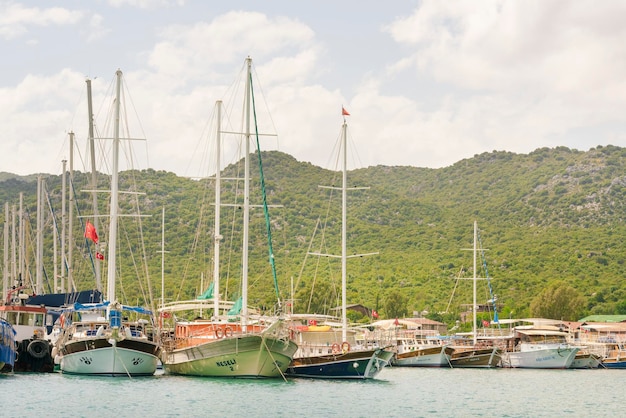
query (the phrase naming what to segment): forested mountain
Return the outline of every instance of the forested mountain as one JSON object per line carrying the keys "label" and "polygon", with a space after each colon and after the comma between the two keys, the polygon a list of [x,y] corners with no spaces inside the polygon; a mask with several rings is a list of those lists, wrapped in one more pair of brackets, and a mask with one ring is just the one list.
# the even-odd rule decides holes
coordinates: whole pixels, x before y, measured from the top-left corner
{"label": "forested mountain", "polygon": [[[359,303],[378,310],[382,317],[427,310],[428,316],[453,322],[461,310],[461,304],[471,304],[471,281],[456,281],[456,277],[472,277],[472,252],[474,220],[478,223],[490,284],[497,297],[501,318],[530,316],[542,298],[559,297],[544,290],[560,286],[583,300],[575,315],[626,313],[625,249],[626,149],[613,146],[599,147],[583,152],[561,147],[539,149],[527,155],[495,151],[474,156],[442,169],[378,166],[348,172],[350,186],[370,186],[348,194],[348,253],[353,254],[380,252],[376,255],[348,260],[348,303]],[[338,260],[311,256],[309,252],[340,254],[340,195],[318,185],[340,185],[341,174],[303,163],[281,152],[266,152],[262,154],[268,200],[271,219],[273,244],[281,294],[287,300],[293,287],[296,311],[327,312],[339,304],[340,266]],[[129,188],[134,177],[137,190],[147,193],[138,200],[143,214],[153,215],[142,222],[152,295],[160,299],[161,267],[161,210],[165,207],[165,300],[194,298],[211,281],[213,196],[212,180],[192,180],[162,171],[123,172],[121,188]],[[241,182],[225,181],[222,202],[235,204],[222,208],[222,262],[232,267],[223,269],[223,291],[231,301],[238,296],[240,231]],[[268,261],[263,210],[253,209],[251,225],[250,303],[271,308],[276,298]],[[0,202],[16,205],[23,191],[32,230],[34,231],[36,176],[20,177],[0,172]],[[58,220],[61,206],[61,176],[45,175],[48,195],[46,227],[52,227],[48,207],[54,208]],[[76,173],[75,182],[77,208],[84,217],[91,213],[91,196],[79,190],[88,188],[89,175]],[[129,300],[143,299],[130,278],[135,267],[124,258],[124,293]],[[78,288],[93,288],[93,275],[88,265],[74,268]],[[45,232],[45,263],[49,284],[52,259],[52,232]],[[76,227],[77,252],[84,263],[86,249],[80,225]],[[484,280],[479,284],[479,304],[492,298]],[[239,166],[228,166],[222,175],[229,178],[238,176]],[[128,212],[135,197],[124,197],[120,203]],[[101,197],[99,212],[107,213],[107,198]],[[258,170],[253,167],[254,179],[253,190],[258,190]],[[99,189],[106,189],[106,176],[101,175]],[[104,225],[99,235],[107,237]],[[487,276],[483,268],[478,276]]]}

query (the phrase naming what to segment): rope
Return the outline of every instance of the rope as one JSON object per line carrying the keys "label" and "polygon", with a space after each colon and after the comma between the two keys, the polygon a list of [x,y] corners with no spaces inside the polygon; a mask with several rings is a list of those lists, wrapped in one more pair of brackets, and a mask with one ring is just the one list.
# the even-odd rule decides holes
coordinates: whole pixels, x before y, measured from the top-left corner
{"label": "rope", "polygon": [[269,260],[272,271],[276,296],[277,296],[280,310],[280,294],[278,284],[273,248],[272,243],[271,226],[267,202],[265,183],[262,164],[262,159],[259,138],[257,119],[253,86],[252,79],[252,75],[250,75],[250,84],[252,103],[252,108],[254,116],[254,123],[256,143],[259,167],[260,180],[262,193],[262,198],[264,214],[267,232],[269,251]]}
{"label": "rope", "polygon": [[485,278],[486,278],[493,306],[494,314],[494,321],[497,325],[499,329],[501,328],[498,317],[497,304],[496,297],[494,294],[491,282],[488,271],[485,254],[482,244],[480,236],[480,231],[478,231],[477,234],[479,245],[481,249],[481,259],[485,273]]}

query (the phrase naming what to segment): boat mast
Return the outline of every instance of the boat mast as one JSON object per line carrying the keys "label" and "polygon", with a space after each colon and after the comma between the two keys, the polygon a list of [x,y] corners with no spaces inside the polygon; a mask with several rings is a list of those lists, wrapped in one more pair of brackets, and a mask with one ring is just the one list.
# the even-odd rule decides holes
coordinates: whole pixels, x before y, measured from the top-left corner
{"label": "boat mast", "polygon": [[[95,146],[94,129],[92,103],[91,79],[86,79],[87,88],[88,110],[89,141],[90,149],[91,175],[92,202],[94,215],[93,218],[93,224],[96,231],[100,230],[99,229],[97,191],[97,176],[95,156]],[[101,275],[101,265],[99,257],[95,257],[94,263],[96,283],[96,288],[98,291],[102,291]],[[96,245],[96,252],[98,251],[97,244]]]}
{"label": "boat mast", "polygon": [[473,341],[474,347],[477,343],[477,332],[476,328],[477,314],[477,251],[477,221],[474,221],[473,254]]}
{"label": "boat mast", "polygon": [[66,253],[66,208],[66,201],[67,197],[66,190],[67,182],[66,171],[66,160],[62,160],[63,173],[62,176],[62,199],[61,222],[61,235],[60,239],[61,243],[61,260],[60,283],[60,292],[63,293],[65,292],[65,272],[67,264]]}
{"label": "boat mast", "polygon": [[346,294],[347,290],[347,209],[347,124],[344,117],[344,122],[342,126],[342,142],[341,147],[343,148],[342,187],[342,229],[341,238],[342,242],[341,257],[342,283],[342,341],[347,341],[347,298]]}
{"label": "boat mast", "polygon": [[17,210],[15,204],[12,205],[11,218],[12,223],[11,234],[11,263],[12,277],[13,285],[21,286],[21,276],[20,279],[20,283],[18,283],[18,274],[17,266],[18,268],[16,257],[17,257],[16,252],[17,247],[16,236]]}
{"label": "boat mast", "polygon": [[248,284],[248,256],[249,234],[250,191],[250,170],[249,165],[250,143],[250,131],[251,89],[251,69],[252,61],[250,57],[246,57],[246,88],[244,101],[245,113],[245,146],[244,169],[244,191],[243,214],[243,227],[242,270],[242,310],[241,314],[243,331],[246,332],[248,310],[247,305],[248,292],[247,288]]}
{"label": "boat mast", "polygon": [[75,244],[73,238],[73,220],[74,198],[73,168],[74,137],[74,133],[70,131],[69,136],[70,147],[69,162],[69,204],[68,241],[69,245],[68,252],[68,266],[67,287],[69,291],[75,291],[76,289],[73,280],[73,249]]}
{"label": "boat mast", "polygon": [[37,177],[37,215],[36,226],[37,224],[36,233],[36,258],[35,262],[36,270],[36,277],[35,292],[37,295],[42,294],[43,286],[42,264],[43,254],[43,221],[42,198],[42,187],[43,179],[41,175]]}
{"label": "boat mast", "polygon": [[221,119],[222,101],[218,100],[216,103],[217,111],[216,136],[216,162],[215,185],[215,208],[214,231],[214,266],[213,281],[214,279],[213,292],[214,310],[213,315],[216,320],[219,315],[219,303],[220,255],[220,242],[222,238],[220,231],[220,223],[221,187]]}
{"label": "boat mast", "polygon": [[165,292],[164,287],[164,260],[166,251],[165,250],[165,208],[163,205],[162,212],[162,227],[161,252],[162,256],[161,261],[161,307],[164,307],[165,302],[163,301],[165,300],[164,296]]}
{"label": "boat mast", "polygon": [[16,277],[19,282],[18,286],[22,286],[25,281],[25,273],[26,269],[25,266],[26,262],[25,257],[25,248],[26,244],[25,235],[25,231],[23,203],[23,194],[24,193],[20,192],[19,199],[19,229],[18,233],[19,233],[18,239],[19,245],[17,248],[18,252],[19,269]]}
{"label": "boat mast", "polygon": [[3,276],[2,301],[6,300],[8,290],[9,272],[9,218],[10,214],[8,201],[5,204],[4,230],[4,234],[3,269]]}
{"label": "boat mast", "polygon": [[107,286],[107,297],[109,301],[114,302],[115,298],[116,254],[117,227],[118,217],[118,167],[119,153],[120,102],[121,83],[122,74],[121,70],[116,70],[116,76],[117,80],[116,87],[115,112],[113,145],[112,150],[112,160],[110,217],[108,245]]}

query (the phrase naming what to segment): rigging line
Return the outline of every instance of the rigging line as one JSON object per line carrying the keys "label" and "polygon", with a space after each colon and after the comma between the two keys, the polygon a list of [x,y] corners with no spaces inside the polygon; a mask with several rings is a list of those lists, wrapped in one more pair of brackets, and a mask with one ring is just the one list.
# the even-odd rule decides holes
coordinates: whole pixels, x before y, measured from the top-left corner
{"label": "rigging line", "polygon": [[[74,179],[70,176],[69,181],[70,185],[69,190],[73,197],[73,202],[75,202],[75,209],[77,213],[77,219],[80,224],[81,229],[79,230],[84,231],[85,229],[85,225],[83,221],[82,214],[80,207],[78,203],[78,197],[74,183]],[[91,265],[92,271],[95,277],[96,272],[95,268],[95,264],[92,253],[88,238],[84,237],[86,247],[88,251],[89,259],[91,261]],[[66,272],[69,272],[69,266],[66,264],[66,268]],[[76,291],[76,287],[74,283],[71,284],[74,288]],[[64,260],[65,264],[68,260]],[[70,242],[69,245],[73,245]]]}
{"label": "rigging line", "polygon": [[[137,221],[139,237],[143,259],[142,267],[144,268],[145,280],[147,283],[148,293],[147,298],[142,285],[141,288],[143,295],[145,301],[146,299],[151,309],[151,310],[155,311],[155,307],[150,277],[147,260],[148,260],[144,237],[142,220],[141,211],[139,204],[139,197],[138,193],[133,195],[138,214]],[[136,189],[137,182],[135,172],[136,174],[136,170],[132,170],[131,173],[132,181]],[[140,282],[142,280],[137,280]]]}
{"label": "rigging line", "polygon": [[[316,235],[317,229],[320,223],[320,218],[318,217],[313,233],[306,252],[305,253],[304,259],[301,266],[295,286],[296,289],[299,288],[302,278],[307,259],[311,249],[315,235]],[[309,308],[310,306],[311,301],[309,298]]]}
{"label": "rigging line", "polygon": [[483,264],[483,266],[485,273],[485,277],[487,280],[488,287],[492,302],[494,311],[494,321],[500,329],[500,324],[498,318],[497,304],[496,297],[493,292],[493,290],[490,277],[489,277],[485,254],[480,235],[480,231],[477,231],[477,235],[478,241],[480,248],[481,259]]}
{"label": "rigging line", "polygon": [[[56,215],[51,203],[50,194],[48,190],[47,183],[44,182],[43,186],[50,213],[51,213],[54,232],[56,232],[56,236],[60,245],[60,233],[57,222]],[[48,292],[52,293],[49,281],[46,274],[46,283],[48,287]],[[56,274],[56,265],[54,269]],[[62,262],[64,257],[62,256]],[[56,292],[56,289],[53,290]]]}
{"label": "rigging line", "polygon": [[275,262],[275,258],[272,243],[271,226],[267,201],[264,175],[263,173],[262,160],[257,122],[255,101],[254,90],[252,80],[252,75],[250,75],[250,84],[252,103],[252,107],[254,118],[254,123],[257,149],[258,157],[260,180],[261,185],[263,206],[267,232],[269,251],[269,259],[272,270],[275,290],[279,305],[279,311],[280,309],[280,297]]}
{"label": "rigging line", "polygon": [[455,286],[454,287],[450,298],[446,309],[446,313],[448,313],[450,308],[450,306],[454,297],[455,292],[457,288],[459,281],[464,269],[462,265],[459,272],[459,273],[455,282]]}
{"label": "rigging line", "polygon": [[281,369],[277,365],[277,363],[272,353],[267,344],[266,337],[267,336],[263,336],[262,338],[262,342],[274,365],[278,370],[281,375],[281,376],[286,383],[287,380],[284,374]]}

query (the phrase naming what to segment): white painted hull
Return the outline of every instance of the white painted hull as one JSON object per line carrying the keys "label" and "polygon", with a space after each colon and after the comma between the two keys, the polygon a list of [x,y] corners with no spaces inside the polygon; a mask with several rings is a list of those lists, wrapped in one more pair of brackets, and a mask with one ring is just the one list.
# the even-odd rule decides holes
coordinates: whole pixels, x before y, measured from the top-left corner
{"label": "white painted hull", "polygon": [[[97,375],[116,376],[144,376],[153,375],[156,370],[158,358],[155,354],[159,350],[155,348],[153,353],[122,347],[118,345],[113,346],[107,342],[106,345],[91,349],[88,341],[83,341],[85,349],[62,354],[59,360],[59,364],[61,372],[71,374]],[[154,346],[154,344],[146,342],[141,342],[150,346]],[[103,345],[100,339],[100,345]]]}
{"label": "white painted hull", "polygon": [[113,376],[118,375],[129,376],[153,375],[156,369],[158,359],[154,356],[132,350],[120,349],[111,347],[92,350],[88,352],[71,354],[63,356],[60,361],[60,370],[64,373],[72,374],[105,375]]}
{"label": "white painted hull", "polygon": [[164,367],[167,372],[172,374],[219,377],[244,377],[248,378],[263,377],[279,377],[283,376],[297,349],[297,345],[293,341],[261,336],[254,334],[220,339],[193,346],[166,351],[164,358]]}
{"label": "white painted hull", "polygon": [[579,349],[576,347],[569,347],[565,348],[545,348],[532,351],[510,352],[506,354],[506,365],[513,368],[551,369],[564,369],[570,367]]}

